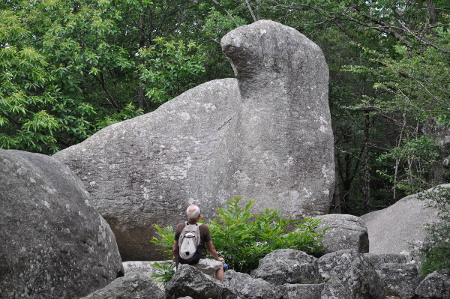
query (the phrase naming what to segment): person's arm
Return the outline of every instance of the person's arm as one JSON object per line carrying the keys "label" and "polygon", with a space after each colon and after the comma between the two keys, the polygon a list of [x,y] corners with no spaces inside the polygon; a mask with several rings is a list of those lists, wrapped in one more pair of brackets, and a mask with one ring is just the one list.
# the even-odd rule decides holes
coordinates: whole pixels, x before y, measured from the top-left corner
{"label": "person's arm", "polygon": [[175,240],[173,246],[173,261],[177,263],[178,263],[178,249],[179,251],[178,244],[178,240]]}
{"label": "person's arm", "polygon": [[213,242],[211,240],[206,243],[207,249],[211,255],[214,259],[219,261],[223,261],[224,259],[218,256],[217,252],[214,245],[213,246]]}

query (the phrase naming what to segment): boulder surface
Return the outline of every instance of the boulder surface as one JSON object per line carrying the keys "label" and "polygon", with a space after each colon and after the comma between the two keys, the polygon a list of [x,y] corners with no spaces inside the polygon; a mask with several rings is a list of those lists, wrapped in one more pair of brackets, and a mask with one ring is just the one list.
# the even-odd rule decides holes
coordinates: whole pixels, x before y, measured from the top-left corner
{"label": "boulder surface", "polygon": [[[437,210],[429,206],[429,202],[419,199],[419,194],[412,194],[400,200],[394,204],[384,209],[366,214],[361,217],[367,227],[368,231],[370,245],[368,252],[378,254],[410,254],[414,246],[419,246],[425,239],[427,235],[425,225],[431,223],[437,219]],[[440,185],[443,187],[450,187],[450,184]]]}
{"label": "boulder surface", "polygon": [[321,243],[324,247],[321,251],[321,254],[329,253],[345,249],[354,249],[361,253],[365,253],[369,252],[369,242],[368,231],[362,219],[359,217],[347,214],[328,214],[315,217],[314,218],[322,220],[316,230],[318,231],[322,231],[327,228]]}
{"label": "boulder surface", "polygon": [[67,166],[52,158],[44,155],[12,150],[0,150],[0,298],[78,298],[105,286],[123,273],[122,263],[115,238],[108,224],[89,203],[89,196],[82,183],[70,170]]}
{"label": "boulder surface", "polygon": [[149,242],[155,231],[153,225],[172,226],[185,219],[185,208],[192,203],[200,205],[203,219],[207,220],[216,216],[217,210],[234,196],[242,196],[246,200],[255,200],[254,212],[261,212],[268,208],[278,208],[285,216],[297,218],[307,215],[320,215],[328,212],[334,185],[333,136],[328,101],[328,68],[321,50],[316,44],[294,29],[271,21],[260,21],[229,32],[222,40],[222,47],[235,69],[237,79],[214,80],[191,89],[152,112],[105,128],[83,142],[57,153],[54,157],[68,165],[81,179],[92,196],[94,205],[111,226],[117,238],[123,260],[156,260],[163,258]]}

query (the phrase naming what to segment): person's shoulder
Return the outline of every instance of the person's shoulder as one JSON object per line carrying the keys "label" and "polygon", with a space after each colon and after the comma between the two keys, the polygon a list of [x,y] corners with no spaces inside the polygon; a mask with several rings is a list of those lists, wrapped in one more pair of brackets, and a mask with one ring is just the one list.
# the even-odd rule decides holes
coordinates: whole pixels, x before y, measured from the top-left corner
{"label": "person's shoulder", "polygon": [[176,231],[180,230],[180,231],[184,228],[185,224],[184,221],[183,223],[179,223],[176,227]]}
{"label": "person's shoulder", "polygon": [[199,226],[200,230],[205,231],[209,231],[209,229],[207,225],[203,223],[199,223],[202,225]]}

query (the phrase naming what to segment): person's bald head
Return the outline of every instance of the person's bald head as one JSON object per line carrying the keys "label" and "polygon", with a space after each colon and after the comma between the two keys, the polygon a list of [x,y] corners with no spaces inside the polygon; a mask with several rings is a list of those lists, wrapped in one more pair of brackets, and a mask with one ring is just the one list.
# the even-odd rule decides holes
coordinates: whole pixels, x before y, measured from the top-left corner
{"label": "person's bald head", "polygon": [[186,213],[188,220],[192,220],[197,221],[199,219],[200,215],[200,208],[198,206],[194,205],[191,205],[187,208]]}

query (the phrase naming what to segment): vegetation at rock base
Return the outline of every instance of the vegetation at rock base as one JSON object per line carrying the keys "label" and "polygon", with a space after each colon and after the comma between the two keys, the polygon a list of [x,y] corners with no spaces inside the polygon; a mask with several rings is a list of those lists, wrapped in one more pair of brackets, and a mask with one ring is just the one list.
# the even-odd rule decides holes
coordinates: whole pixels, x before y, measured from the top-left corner
{"label": "vegetation at rock base", "polygon": [[420,199],[429,201],[429,206],[437,209],[438,213],[436,221],[428,225],[427,228],[429,234],[425,240],[423,246],[419,249],[419,253],[422,260],[422,272],[424,276],[438,270],[450,269],[450,188],[437,187],[431,190],[420,194]]}
{"label": "vegetation at rock base", "polygon": [[266,208],[264,212],[256,215],[252,214],[251,209],[254,201],[249,201],[243,208],[239,204],[242,198],[238,197],[234,197],[231,201],[227,202],[228,208],[218,208],[218,219],[214,219],[208,224],[216,247],[220,255],[224,257],[229,267],[241,272],[249,272],[257,268],[260,259],[269,253],[277,249],[295,249],[304,251],[310,254],[317,254],[322,247],[320,243],[326,230],[317,232],[316,230],[321,220],[309,218],[305,218],[301,220],[289,220],[283,217],[279,211]]}
{"label": "vegetation at rock base", "polygon": [[[220,256],[224,258],[230,269],[248,273],[257,268],[260,260],[269,253],[277,249],[292,249],[301,250],[311,254],[317,254],[322,247],[321,242],[326,229],[319,231],[317,228],[321,220],[317,219],[307,218],[300,220],[287,220],[278,210],[267,209],[262,213],[255,215],[250,210],[254,202],[250,201],[244,206],[240,205],[242,197],[234,197],[226,203],[228,208],[218,208],[218,219],[214,219],[207,223],[215,246]],[[168,258],[172,258],[172,248],[174,237],[174,231],[172,227],[161,228],[155,224],[157,235],[151,241],[162,249]],[[174,266],[172,262],[157,264],[158,270],[156,276],[164,282],[170,280]]]}

